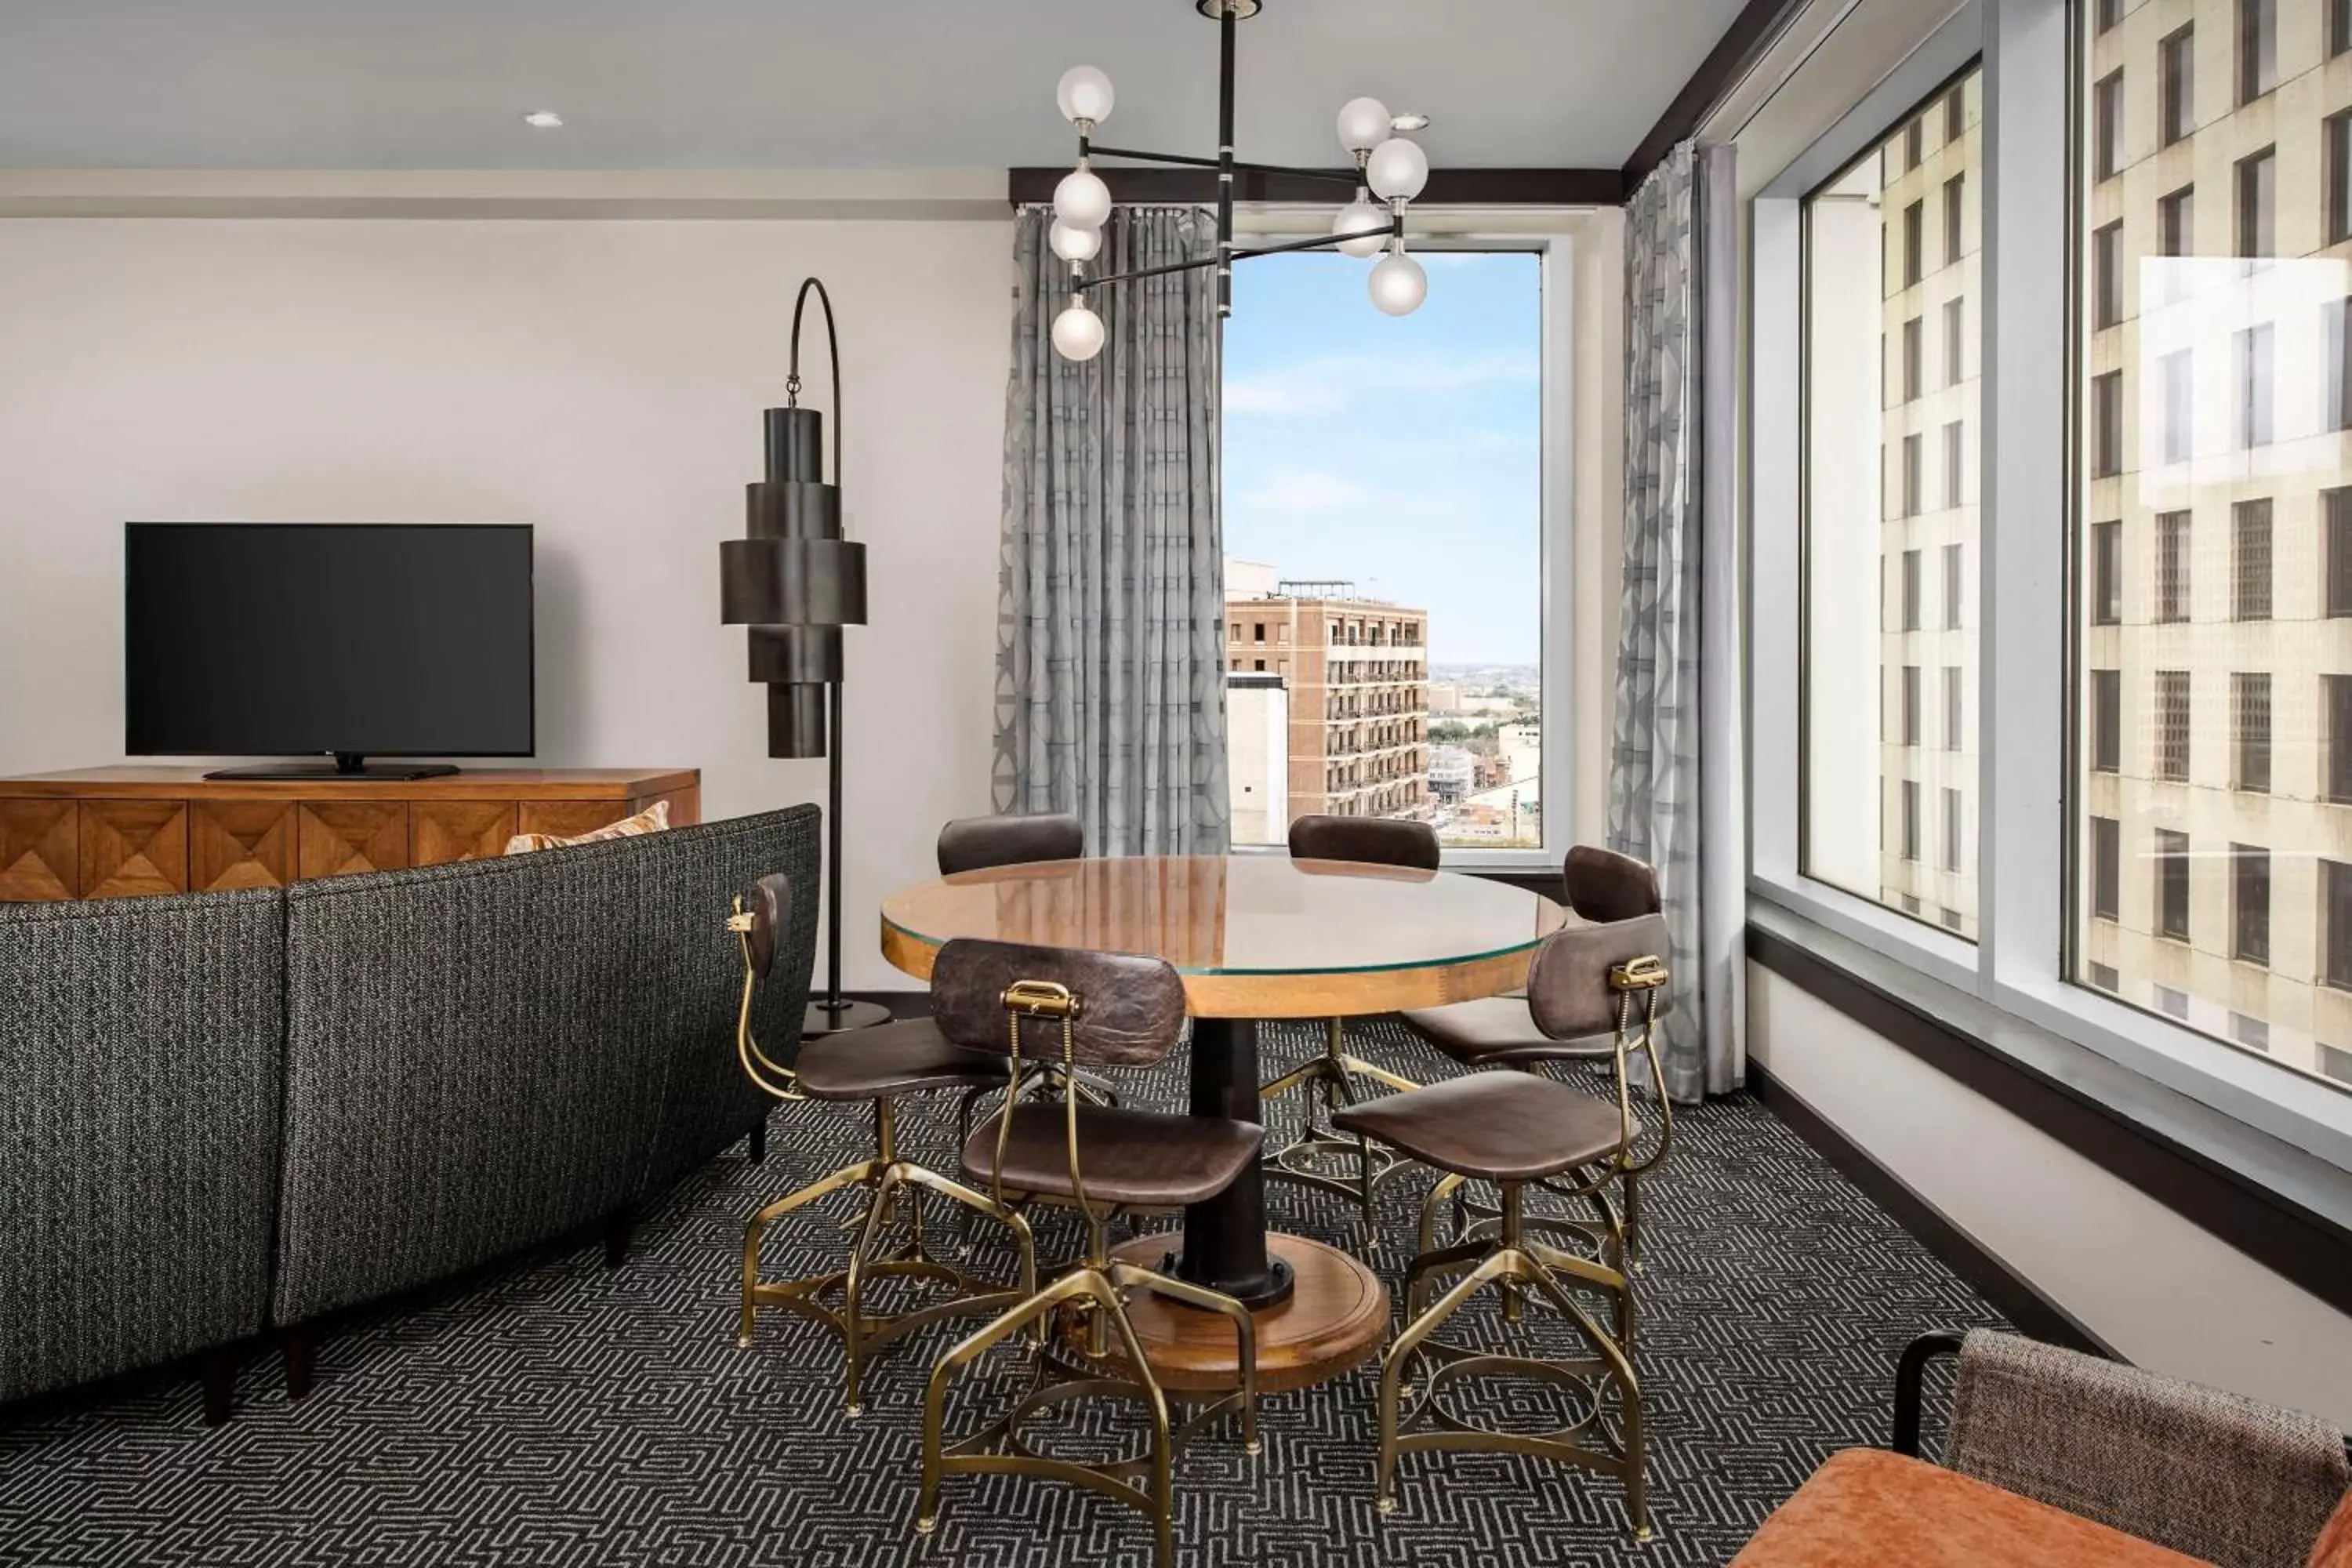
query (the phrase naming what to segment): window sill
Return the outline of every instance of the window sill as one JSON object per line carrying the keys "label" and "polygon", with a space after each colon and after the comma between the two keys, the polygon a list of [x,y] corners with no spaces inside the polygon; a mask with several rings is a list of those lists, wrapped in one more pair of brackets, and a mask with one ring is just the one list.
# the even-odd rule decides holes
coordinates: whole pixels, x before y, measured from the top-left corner
{"label": "window sill", "polygon": [[1759,897],[1749,900],[1748,957],[2020,1118],[2336,1308],[2352,1314],[2352,1170],[2233,1117],[2057,1032]]}

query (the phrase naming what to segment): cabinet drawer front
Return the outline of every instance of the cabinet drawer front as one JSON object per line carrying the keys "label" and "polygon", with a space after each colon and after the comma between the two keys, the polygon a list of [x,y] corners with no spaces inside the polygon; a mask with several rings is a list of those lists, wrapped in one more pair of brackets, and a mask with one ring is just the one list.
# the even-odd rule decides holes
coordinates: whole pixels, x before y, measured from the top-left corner
{"label": "cabinet drawer front", "polygon": [[412,863],[420,866],[496,857],[503,853],[509,840],[517,833],[518,810],[513,802],[415,799],[410,805],[410,844]]}
{"label": "cabinet drawer front", "polygon": [[617,822],[634,814],[629,800],[624,799],[525,801],[519,804],[517,832],[546,834],[558,837],[574,837]]}
{"label": "cabinet drawer front", "polygon": [[185,802],[163,800],[82,800],[79,809],[80,896],[92,899],[182,892],[188,889],[188,808]]}
{"label": "cabinet drawer front", "polygon": [[403,868],[409,864],[409,806],[407,802],[329,801],[302,803],[298,808],[298,875],[305,879]]}
{"label": "cabinet drawer front", "polygon": [[13,798],[0,801],[0,901],[47,901],[76,898],[80,885],[79,807],[71,799]]}
{"label": "cabinet drawer front", "polygon": [[297,831],[295,805],[283,801],[195,800],[190,803],[190,885],[195,891],[278,887],[293,880]]}

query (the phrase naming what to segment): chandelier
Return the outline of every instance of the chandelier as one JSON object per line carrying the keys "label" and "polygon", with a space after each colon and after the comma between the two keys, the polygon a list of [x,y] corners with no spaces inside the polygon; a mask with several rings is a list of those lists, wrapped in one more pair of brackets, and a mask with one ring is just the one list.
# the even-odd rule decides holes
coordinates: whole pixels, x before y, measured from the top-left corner
{"label": "chandelier", "polygon": [[[1061,78],[1056,95],[1061,113],[1077,129],[1078,154],[1074,170],[1056,184],[1048,245],[1072,269],[1071,297],[1052,325],[1051,339],[1061,356],[1076,362],[1094,358],[1105,342],[1104,322],[1087,301],[1089,291],[1134,279],[1209,267],[1215,267],[1219,316],[1230,316],[1232,263],[1271,254],[1334,248],[1352,257],[1381,256],[1369,273],[1368,289],[1374,306],[1392,316],[1408,315],[1423,301],[1428,285],[1424,269],[1405,249],[1404,220],[1407,205],[1423,190],[1430,170],[1424,150],[1400,132],[1426,129],[1426,115],[1391,116],[1385,105],[1367,96],[1351,100],[1338,111],[1338,139],[1355,162],[1354,174],[1242,161],[1234,157],[1235,23],[1259,14],[1263,0],[1195,0],[1197,9],[1220,27],[1220,99],[1217,155],[1207,158],[1097,145],[1092,135],[1111,112],[1115,95],[1108,77],[1096,66],[1075,66]],[[1215,255],[1087,279],[1085,265],[1098,254],[1113,200],[1108,187],[1090,164],[1098,156],[1209,169],[1217,173]],[[1233,237],[1234,181],[1242,172],[1329,182],[1354,189],[1324,237],[1256,247],[1235,247]]]}

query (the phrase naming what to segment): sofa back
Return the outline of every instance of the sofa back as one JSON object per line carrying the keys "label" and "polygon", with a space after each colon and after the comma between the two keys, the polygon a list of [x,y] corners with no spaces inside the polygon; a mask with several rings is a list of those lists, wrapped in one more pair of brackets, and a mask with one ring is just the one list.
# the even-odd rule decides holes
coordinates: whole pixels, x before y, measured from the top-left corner
{"label": "sofa back", "polygon": [[722,930],[731,897],[771,871],[787,871],[799,889],[782,983],[763,988],[760,1022],[771,1040],[796,1038],[814,946],[818,811],[804,806],[663,833],[454,865],[297,883],[287,894],[286,1135],[272,1318],[281,1325],[413,1287],[615,1215],[746,1132],[769,1109],[735,1066],[733,1034],[741,978],[739,949]]}
{"label": "sofa back", "polygon": [[0,1401],[165,1361],[261,1331],[267,1304],[280,1127],[284,894],[273,889],[92,902],[0,906],[0,1206],[11,1239],[0,1248]]}

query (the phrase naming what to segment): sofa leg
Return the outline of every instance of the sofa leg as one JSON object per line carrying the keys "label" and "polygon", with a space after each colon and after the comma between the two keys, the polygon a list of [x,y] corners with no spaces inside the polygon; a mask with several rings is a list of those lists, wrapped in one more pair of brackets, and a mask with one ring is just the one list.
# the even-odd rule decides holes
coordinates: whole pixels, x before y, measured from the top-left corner
{"label": "sofa leg", "polygon": [[232,1417],[236,1360],[232,1347],[217,1346],[203,1353],[201,1373],[205,1426],[215,1427],[226,1425]]}
{"label": "sofa leg", "polygon": [[286,1328],[282,1335],[287,1394],[289,1400],[299,1401],[311,1391],[319,1331],[314,1323],[301,1323]]}
{"label": "sofa leg", "polygon": [[625,1259],[629,1242],[630,1226],[627,1215],[617,1214],[607,1217],[604,1226],[604,1247],[605,1266],[609,1268],[619,1268]]}
{"label": "sofa leg", "polygon": [[753,1126],[751,1132],[749,1152],[751,1163],[755,1164],[763,1163],[767,1152],[767,1126],[764,1119]]}

